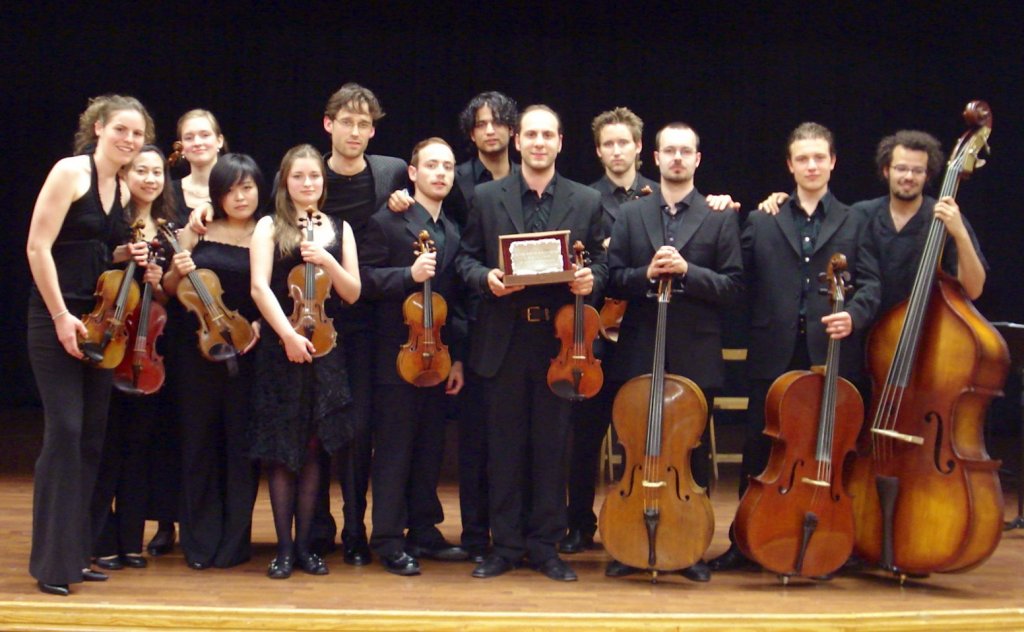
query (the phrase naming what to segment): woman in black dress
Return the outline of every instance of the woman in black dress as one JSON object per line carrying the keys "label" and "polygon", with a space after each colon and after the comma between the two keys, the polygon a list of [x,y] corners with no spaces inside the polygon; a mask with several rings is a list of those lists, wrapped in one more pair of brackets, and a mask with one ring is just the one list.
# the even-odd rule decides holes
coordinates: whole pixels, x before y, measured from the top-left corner
{"label": "woman in black dress", "polygon": [[278,545],[276,558],[269,565],[268,576],[277,580],[289,577],[296,562],[307,574],[326,574],[329,570],[321,557],[310,551],[309,533],[321,474],[318,456],[320,445],[330,453],[341,447],[352,434],[346,408],[351,401],[341,344],[323,356],[313,359],[314,344],[295,330],[286,315],[293,308],[286,281],[291,268],[305,262],[321,267],[330,277],[334,295],[350,304],[359,298],[360,284],[354,237],[350,226],[319,213],[313,239],[308,241],[298,226],[307,208],[321,209],[325,199],[323,159],[315,148],[306,144],[289,150],[282,161],[276,184],[274,217],[263,217],[257,224],[251,243],[252,295],[268,327],[264,328],[265,341],[257,347],[256,359],[253,457],[261,460],[268,477]]}
{"label": "woman in black dress", "polygon": [[[71,583],[106,580],[106,575],[90,568],[92,541],[89,507],[102,449],[112,381],[112,370],[95,368],[86,363],[77,338],[87,332],[79,316],[93,309],[92,295],[97,279],[112,260],[106,240],[110,234],[110,218],[121,213],[129,192],[117,175],[154,136],[153,122],[143,105],[131,97],[109,95],[93,99],[80,117],[75,143],[76,155],[57,162],[48,175],[34,206],[26,250],[35,286],[29,298],[27,336],[29,356],[44,409],[45,429],[42,449],[35,467],[32,547],[29,570],[43,592],[67,596]],[[144,264],[147,248],[142,242],[114,250],[115,258],[124,260],[130,255]]]}
{"label": "woman in black dress", "polygon": [[182,279],[198,267],[212,270],[219,277],[224,305],[253,323],[254,339],[233,364],[207,361],[199,352],[195,332],[198,323],[192,314],[187,318],[191,339],[178,350],[179,370],[177,388],[178,417],[181,421],[182,477],[180,512],[180,540],[187,565],[198,571],[213,566],[224,569],[250,560],[251,521],[258,483],[257,469],[248,457],[247,431],[251,415],[252,357],[247,353],[257,342],[260,329],[259,316],[250,294],[249,248],[259,208],[259,191],[264,187],[261,172],[251,157],[243,154],[225,154],[210,173],[209,188],[213,204],[214,217],[202,238],[186,227],[178,236],[183,252],[174,255],[171,266],[164,279],[167,292],[175,296]]}

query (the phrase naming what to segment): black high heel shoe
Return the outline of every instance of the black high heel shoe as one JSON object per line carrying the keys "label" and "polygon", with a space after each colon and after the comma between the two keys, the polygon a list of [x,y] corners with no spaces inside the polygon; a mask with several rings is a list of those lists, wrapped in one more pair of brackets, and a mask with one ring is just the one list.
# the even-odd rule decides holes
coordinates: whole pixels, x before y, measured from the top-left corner
{"label": "black high heel shoe", "polygon": [[70,592],[68,584],[52,584],[39,581],[38,586],[39,590],[44,593],[60,596],[69,596]]}
{"label": "black high heel shoe", "polygon": [[298,565],[305,573],[313,575],[327,575],[329,570],[323,558],[319,555],[315,553],[300,554],[296,555]]}
{"label": "black high heel shoe", "polygon": [[268,577],[272,579],[286,579],[290,577],[293,571],[294,557],[290,555],[275,557],[268,566],[267,573]]}
{"label": "black high heel shoe", "polygon": [[156,533],[147,545],[147,551],[150,556],[156,557],[172,552],[175,541],[175,531],[173,523],[169,523],[171,527],[165,528],[165,523],[161,523]]}

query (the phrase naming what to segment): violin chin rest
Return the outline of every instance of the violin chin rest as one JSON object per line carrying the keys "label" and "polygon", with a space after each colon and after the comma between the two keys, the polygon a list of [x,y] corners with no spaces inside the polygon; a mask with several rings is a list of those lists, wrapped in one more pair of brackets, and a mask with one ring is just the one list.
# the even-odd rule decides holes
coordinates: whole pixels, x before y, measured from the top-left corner
{"label": "violin chin rest", "polygon": [[85,342],[80,344],[80,348],[84,356],[91,362],[97,364],[101,363],[104,358],[103,348],[98,344],[93,342]]}

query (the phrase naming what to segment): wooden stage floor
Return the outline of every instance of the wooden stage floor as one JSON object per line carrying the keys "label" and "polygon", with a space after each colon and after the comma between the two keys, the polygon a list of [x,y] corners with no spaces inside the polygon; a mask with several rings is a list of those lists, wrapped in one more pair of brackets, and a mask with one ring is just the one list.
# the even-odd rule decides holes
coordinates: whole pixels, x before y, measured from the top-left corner
{"label": "wooden stage floor", "polygon": [[[600,549],[566,557],[579,574],[579,582],[559,584],[525,568],[488,580],[471,579],[472,564],[424,561],[422,576],[405,578],[387,574],[378,563],[360,569],[345,565],[338,552],[328,557],[332,574],[318,578],[298,572],[287,581],[271,581],[263,573],[273,554],[273,530],[267,494],[262,488],[255,512],[254,539],[258,544],[254,560],[235,569],[192,571],[185,566],[180,551],[151,561],[148,569],[113,571],[109,582],[76,584],[69,598],[40,594],[27,570],[30,535],[31,479],[23,474],[0,475],[0,628],[4,630],[207,629],[244,630],[451,630],[625,629],[678,630],[704,629],[781,630],[1024,630],[1024,530],[1007,532],[993,558],[972,573],[935,576],[900,586],[897,580],[877,572],[852,573],[827,582],[796,580],[783,587],[772,574],[748,572],[717,573],[708,584],[692,583],[678,575],[662,575],[656,585],[639,576],[616,580],[603,577],[607,555]],[[735,509],[735,481],[724,480],[714,497],[717,532],[707,556],[713,556],[727,548],[727,528]],[[459,519],[456,489],[448,485],[441,491],[448,521],[441,528],[450,539],[457,540]],[[147,539],[156,526],[148,524]]]}

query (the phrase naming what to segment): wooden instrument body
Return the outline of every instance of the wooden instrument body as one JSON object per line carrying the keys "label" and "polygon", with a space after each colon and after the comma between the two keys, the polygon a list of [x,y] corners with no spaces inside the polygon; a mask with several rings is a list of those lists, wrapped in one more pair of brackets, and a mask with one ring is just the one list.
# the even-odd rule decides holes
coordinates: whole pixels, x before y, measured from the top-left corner
{"label": "wooden instrument body", "polygon": [[130,340],[134,341],[130,353],[126,353],[124,359],[114,370],[114,386],[125,393],[147,395],[155,393],[163,386],[165,379],[165,370],[163,357],[156,352],[156,341],[163,332],[168,314],[163,306],[152,300],[152,291],[147,287],[140,305],[128,316],[127,325]]}
{"label": "wooden instrument body", "polygon": [[332,283],[328,274],[321,267],[303,263],[296,266],[290,271],[287,282],[290,296],[293,300],[293,310],[289,320],[295,331],[312,342],[316,350],[311,354],[314,358],[324,356],[335,348],[337,335],[332,318],[327,317],[325,309],[325,301],[329,297]]}
{"label": "wooden instrument body", "polygon": [[[446,300],[439,293],[418,291],[408,296],[403,303],[403,314],[409,330],[408,341],[402,345],[396,359],[396,369],[403,380],[418,387],[430,387],[446,381],[451,370],[452,362],[448,348],[441,339],[440,331],[447,318],[448,309]],[[429,295],[431,302],[432,326],[428,328],[425,324],[425,295]]]}
{"label": "wooden instrument body", "polygon": [[[594,356],[593,344],[600,331],[600,315],[592,306],[583,304],[581,297],[577,297],[574,305],[566,305],[559,309],[554,320],[555,335],[561,341],[561,347],[557,356],[551,360],[547,376],[548,385],[557,396],[574,401],[581,401],[592,397],[599,392],[603,384],[603,372],[600,360]],[[577,325],[581,331],[577,335]]]}
{"label": "wooden instrument body", "polygon": [[[931,292],[921,334],[921,342],[908,385],[893,420],[895,432],[923,438],[922,446],[875,436],[869,455],[856,459],[850,481],[857,521],[856,553],[875,563],[882,557],[882,522],[879,496],[874,483],[876,476],[896,477],[900,483],[894,512],[893,557],[897,569],[917,573],[966,570],[988,559],[1000,540],[1003,520],[1003,499],[998,476],[999,462],[990,459],[984,444],[983,427],[989,400],[1000,395],[1010,366],[1006,342],[965,296],[958,282],[941,272]],[[868,339],[867,356],[874,387],[871,418],[875,418],[882,403],[880,398],[908,310],[906,300],[880,319]]]}
{"label": "wooden instrument body", "polygon": [[[752,479],[740,503],[734,525],[736,542],[745,555],[769,570],[785,575],[824,576],[840,568],[849,557],[854,545],[854,517],[852,500],[843,483],[844,464],[854,451],[864,412],[861,396],[852,383],[840,377],[836,383],[836,409],[828,463],[823,463],[816,457],[825,375],[815,371],[791,371],[779,376],[767,393],[764,434],[772,439],[772,450],[764,472]],[[801,557],[805,519],[810,512],[818,519]],[[804,479],[823,482],[827,485],[812,485]],[[798,559],[802,561],[799,572],[795,566]]]}
{"label": "wooden instrument body", "polygon": [[132,312],[140,301],[140,289],[133,277],[135,266],[132,262],[126,270],[114,269],[103,272],[98,279],[95,292],[96,304],[92,312],[81,317],[88,333],[79,338],[79,345],[92,363],[99,368],[112,369],[119,365],[124,357],[127,347],[128,333],[125,326],[128,314]]}
{"label": "wooden instrument body", "polygon": [[[698,444],[707,421],[707,403],[699,387],[689,379],[675,375],[664,375],[661,457],[649,458],[647,448],[649,403],[652,387],[652,376],[648,374],[634,378],[624,384],[616,396],[613,406],[613,423],[624,448],[626,466],[621,481],[606,497],[599,516],[601,538],[605,548],[614,559],[633,567],[649,570],[668,571],[686,568],[700,560],[710,544],[714,531],[714,517],[711,504],[704,490],[693,479],[690,467],[692,449]],[[655,563],[651,565],[645,512],[652,502],[658,507],[660,520],[657,530]],[[644,481],[665,482],[662,487],[646,487]]]}
{"label": "wooden instrument body", "polygon": [[[212,270],[201,268],[192,272],[180,281],[177,290],[177,297],[182,304],[196,315],[199,323],[197,330],[198,344],[201,353],[207,360],[219,362],[236,355],[248,346],[253,339],[254,333],[251,324],[236,311],[228,309],[222,300],[223,290],[218,276]],[[197,280],[203,287],[198,289],[192,279]]]}
{"label": "wooden instrument body", "polygon": [[622,321],[628,305],[628,301],[622,299],[606,298],[605,299],[600,311],[600,332],[603,337],[612,342],[617,342]]}

